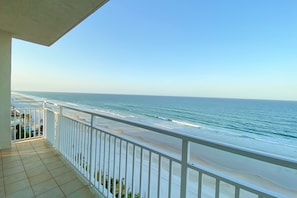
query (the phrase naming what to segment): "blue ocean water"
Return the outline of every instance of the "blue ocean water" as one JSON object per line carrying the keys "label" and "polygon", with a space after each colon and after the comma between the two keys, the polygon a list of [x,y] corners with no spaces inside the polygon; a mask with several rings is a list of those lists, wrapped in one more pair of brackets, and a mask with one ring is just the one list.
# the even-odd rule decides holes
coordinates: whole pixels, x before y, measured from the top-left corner
{"label": "blue ocean water", "polygon": [[21,92],[21,93],[45,99],[60,101],[69,105],[74,105],[93,110],[100,113],[104,113],[146,123],[152,125],[169,129],[196,136],[207,136],[208,138],[223,137],[227,142],[236,143],[241,138],[245,138],[252,145],[254,140],[276,144],[286,145],[297,150],[297,101],[281,101],[259,100],[231,99],[207,98],[184,97],[154,96],[123,95],[101,94],[71,93],[33,92]]}

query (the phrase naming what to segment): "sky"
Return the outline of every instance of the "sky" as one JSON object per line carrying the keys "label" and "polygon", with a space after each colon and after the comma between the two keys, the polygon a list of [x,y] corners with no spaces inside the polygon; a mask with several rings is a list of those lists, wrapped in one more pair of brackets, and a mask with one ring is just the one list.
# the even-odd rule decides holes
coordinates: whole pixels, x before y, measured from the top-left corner
{"label": "sky", "polygon": [[140,1],[124,0],[111,0],[102,7],[52,45],[48,47],[15,39],[12,42],[12,91],[31,91],[70,92],[155,95],[236,98],[291,100],[297,100],[297,0],[291,0],[194,0],[179,1],[165,0],[144,0]]}

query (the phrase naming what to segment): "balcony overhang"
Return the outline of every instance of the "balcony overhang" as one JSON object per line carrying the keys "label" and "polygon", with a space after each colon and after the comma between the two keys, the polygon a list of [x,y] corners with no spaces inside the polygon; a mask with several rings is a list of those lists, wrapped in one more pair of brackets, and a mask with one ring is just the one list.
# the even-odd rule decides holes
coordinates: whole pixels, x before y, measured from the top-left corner
{"label": "balcony overhang", "polygon": [[15,38],[43,45],[49,46],[60,38],[74,27],[99,8],[109,0],[32,0],[4,0],[0,2],[0,30],[10,33],[14,39]]}

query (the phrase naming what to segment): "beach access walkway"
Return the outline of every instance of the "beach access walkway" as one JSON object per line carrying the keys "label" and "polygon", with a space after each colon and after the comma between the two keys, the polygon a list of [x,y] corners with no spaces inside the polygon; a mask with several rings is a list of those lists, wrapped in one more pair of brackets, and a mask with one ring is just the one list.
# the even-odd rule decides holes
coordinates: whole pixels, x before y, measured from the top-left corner
{"label": "beach access walkway", "polygon": [[41,198],[54,197],[58,198],[66,197],[73,198],[77,197],[92,198],[98,196],[92,192],[87,183],[84,182],[79,176],[55,150],[53,147],[48,144],[44,138],[39,138],[37,139],[13,143],[11,149],[3,150],[0,151],[0,197],[6,198],[31,197]]}

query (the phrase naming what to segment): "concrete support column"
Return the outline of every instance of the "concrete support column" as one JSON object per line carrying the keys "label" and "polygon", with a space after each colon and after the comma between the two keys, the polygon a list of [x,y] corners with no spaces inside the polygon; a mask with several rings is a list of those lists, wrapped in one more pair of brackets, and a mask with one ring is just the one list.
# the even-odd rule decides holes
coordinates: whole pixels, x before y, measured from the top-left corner
{"label": "concrete support column", "polygon": [[0,149],[3,149],[10,148],[11,144],[10,121],[10,115],[11,95],[11,43],[12,37],[10,33],[4,32],[0,30]]}

